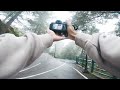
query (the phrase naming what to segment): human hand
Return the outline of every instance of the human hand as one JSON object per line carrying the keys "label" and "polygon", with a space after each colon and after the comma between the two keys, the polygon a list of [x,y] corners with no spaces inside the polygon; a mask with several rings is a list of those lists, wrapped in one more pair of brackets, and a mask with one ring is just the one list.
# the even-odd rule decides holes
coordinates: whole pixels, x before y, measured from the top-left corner
{"label": "human hand", "polygon": [[65,39],[67,37],[61,36],[60,36],[56,34],[51,30],[47,30],[48,34],[49,34],[53,37],[53,41],[59,41]]}
{"label": "human hand", "polygon": [[74,29],[74,27],[72,25],[71,20],[66,20],[67,26],[68,38],[68,39],[75,40],[75,37],[77,33]]}

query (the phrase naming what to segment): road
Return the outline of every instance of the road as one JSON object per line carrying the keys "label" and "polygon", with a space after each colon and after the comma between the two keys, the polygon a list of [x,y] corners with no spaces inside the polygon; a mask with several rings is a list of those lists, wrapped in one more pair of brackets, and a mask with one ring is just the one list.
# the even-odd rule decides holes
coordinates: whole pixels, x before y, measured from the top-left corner
{"label": "road", "polygon": [[49,55],[44,53],[45,54],[43,54],[32,64],[26,68],[20,71],[18,74],[11,78],[12,79],[87,79],[89,78],[84,75],[82,73],[80,69],[75,63],[75,61],[66,60],[53,58],[53,57]]}

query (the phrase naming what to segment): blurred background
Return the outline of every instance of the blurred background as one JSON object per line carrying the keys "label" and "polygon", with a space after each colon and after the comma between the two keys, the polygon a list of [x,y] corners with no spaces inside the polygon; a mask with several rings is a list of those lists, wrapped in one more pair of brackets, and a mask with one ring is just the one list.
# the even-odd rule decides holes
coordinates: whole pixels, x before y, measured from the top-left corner
{"label": "blurred background", "polygon": [[[57,20],[65,21],[67,19],[71,19],[73,24],[77,25],[78,27],[77,33],[78,32],[82,32],[90,34],[99,33],[107,32],[112,34],[115,35],[120,36],[120,11],[0,11],[0,34],[9,33],[11,33],[19,37],[20,36],[24,35],[27,32],[33,32],[37,34],[45,34],[51,22],[55,22]],[[70,40],[61,40],[63,41],[54,42],[52,46],[46,50],[45,49],[45,53],[49,53],[51,55],[56,58],[74,60],[76,60],[76,58],[85,58],[85,56],[82,57],[81,55],[83,51],[81,48],[76,45],[74,41]],[[5,26],[6,25],[8,26]]]}

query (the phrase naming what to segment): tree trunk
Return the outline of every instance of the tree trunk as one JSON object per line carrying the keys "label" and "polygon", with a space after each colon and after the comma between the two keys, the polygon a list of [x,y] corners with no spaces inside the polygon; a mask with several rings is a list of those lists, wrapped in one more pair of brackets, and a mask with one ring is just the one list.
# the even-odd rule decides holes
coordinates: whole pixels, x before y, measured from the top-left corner
{"label": "tree trunk", "polygon": [[13,11],[14,12],[9,12],[11,13],[7,15],[9,16],[5,16],[7,17],[3,20],[4,24],[6,20],[12,16],[15,12]]}
{"label": "tree trunk", "polygon": [[5,24],[8,26],[10,26],[15,19],[23,12],[21,11],[20,11],[16,12],[16,14]]}
{"label": "tree trunk", "polygon": [[10,26],[9,27],[0,20],[0,35],[6,33],[11,33],[15,35],[15,36],[19,36],[19,34],[15,32],[13,28]]}
{"label": "tree trunk", "polygon": [[8,27],[0,20],[0,34],[3,34],[7,32],[5,31],[9,31]]}

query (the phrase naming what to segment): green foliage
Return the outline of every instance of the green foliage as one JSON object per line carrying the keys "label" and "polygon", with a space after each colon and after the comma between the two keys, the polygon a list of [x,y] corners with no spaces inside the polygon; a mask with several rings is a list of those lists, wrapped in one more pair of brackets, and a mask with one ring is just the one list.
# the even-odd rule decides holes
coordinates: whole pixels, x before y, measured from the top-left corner
{"label": "green foliage", "polygon": [[77,55],[80,54],[81,50],[81,48],[76,46],[75,43],[71,42],[72,43],[68,43],[70,44],[68,45],[63,49],[62,53],[63,53],[62,57],[66,59],[71,59],[75,60]]}
{"label": "green foliage", "polygon": [[39,34],[46,33],[47,27],[48,27],[47,20],[49,19],[50,13],[51,12],[45,11],[33,11],[35,12],[31,12],[35,17],[35,19],[34,20],[28,19],[28,21],[30,24],[30,30],[34,32],[35,33]]}
{"label": "green foliage", "polygon": [[20,36],[22,36],[26,33],[24,33],[18,29],[19,28],[14,27],[14,31]]}
{"label": "green foliage", "polygon": [[117,36],[120,36],[120,20],[117,24],[117,26],[115,32]]}
{"label": "green foliage", "polygon": [[23,11],[16,11],[14,14],[13,12],[14,16],[13,15],[7,23],[6,21],[6,25],[9,26],[14,22],[14,21]]}
{"label": "green foliage", "polygon": [[75,60],[76,59],[76,55],[77,57],[81,52],[81,48],[75,44],[76,43],[72,41],[70,42],[66,45],[64,47],[64,42],[58,42],[53,44],[49,51],[49,52],[51,55],[56,57],[57,58],[66,59]]}
{"label": "green foliage", "polygon": [[[2,15],[6,16],[6,17],[3,21],[5,24],[7,22],[18,13],[23,11],[1,11]],[[20,14],[16,15],[19,16],[19,15]],[[15,19],[17,18],[16,16]],[[14,20],[13,19],[13,21],[14,21]]]}
{"label": "green foliage", "polygon": [[[23,12],[21,11],[20,14],[21,12],[23,13],[18,15],[18,18],[16,15],[16,17],[14,16],[18,13],[20,12],[18,11],[1,11],[0,13],[5,16],[7,17],[2,21],[5,23],[10,21],[9,25],[10,24],[16,19],[16,23],[15,21],[16,25],[17,23],[22,25],[23,26],[24,26],[23,30],[25,31],[28,30],[26,31],[31,31],[35,33],[40,34],[46,33],[47,28],[48,26],[47,21],[49,17],[51,14],[49,11],[25,11]],[[20,31],[20,30],[14,32],[14,30],[13,30],[11,31],[10,32],[10,33],[14,33],[17,37],[18,36],[18,32],[21,36],[22,34]],[[26,22],[29,23],[30,26],[27,25],[27,26],[21,21],[25,21],[26,24]],[[35,18],[30,18],[25,16],[28,15],[33,15],[31,16]],[[16,18],[12,18],[13,17],[14,17]]]}
{"label": "green foliage", "polygon": [[19,30],[19,29],[15,27],[8,32],[12,34],[13,34],[18,37],[21,36],[23,36],[25,34]]}
{"label": "green foliage", "polygon": [[73,17],[73,23],[77,25],[78,26],[80,27],[78,28],[86,33],[92,34],[91,33],[90,29],[91,30],[94,29],[92,32],[93,33],[95,33],[99,31],[100,30],[97,30],[95,26],[95,22],[102,23],[104,23],[108,20],[106,19],[118,18],[119,12],[105,11],[76,11],[75,15]]}

